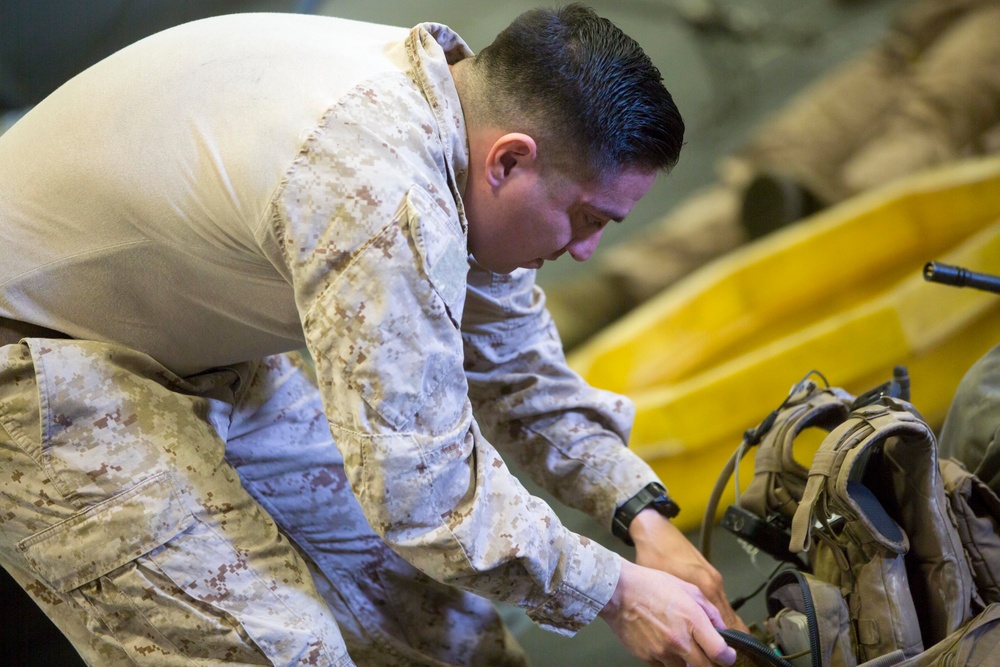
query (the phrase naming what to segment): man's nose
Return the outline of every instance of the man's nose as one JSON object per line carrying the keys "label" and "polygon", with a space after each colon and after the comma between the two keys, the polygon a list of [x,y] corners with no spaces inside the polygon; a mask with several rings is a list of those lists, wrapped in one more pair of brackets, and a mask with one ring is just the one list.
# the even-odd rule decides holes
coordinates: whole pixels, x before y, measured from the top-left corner
{"label": "man's nose", "polygon": [[586,261],[592,256],[602,236],[603,229],[599,229],[592,233],[579,239],[575,239],[568,245],[567,249],[573,259],[579,262]]}

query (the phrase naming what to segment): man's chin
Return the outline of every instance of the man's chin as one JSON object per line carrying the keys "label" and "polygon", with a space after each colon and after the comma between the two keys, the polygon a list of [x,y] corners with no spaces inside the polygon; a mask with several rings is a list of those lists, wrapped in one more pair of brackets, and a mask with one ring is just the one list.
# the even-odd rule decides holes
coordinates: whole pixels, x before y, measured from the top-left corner
{"label": "man's chin", "polygon": [[508,262],[481,260],[473,255],[473,258],[480,267],[489,271],[492,273],[504,275],[509,274],[519,269],[538,269],[544,264],[544,260],[540,259],[533,260],[519,264],[515,264]]}

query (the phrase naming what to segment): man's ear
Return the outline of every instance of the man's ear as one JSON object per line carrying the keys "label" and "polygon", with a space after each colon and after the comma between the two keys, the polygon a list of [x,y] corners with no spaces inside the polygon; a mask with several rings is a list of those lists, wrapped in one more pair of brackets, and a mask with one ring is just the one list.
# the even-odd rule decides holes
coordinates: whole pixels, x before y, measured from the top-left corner
{"label": "man's ear", "polygon": [[519,169],[533,169],[537,167],[537,146],[535,140],[528,135],[520,133],[509,133],[501,136],[493,144],[487,156],[486,173],[488,182],[492,188],[500,185]]}

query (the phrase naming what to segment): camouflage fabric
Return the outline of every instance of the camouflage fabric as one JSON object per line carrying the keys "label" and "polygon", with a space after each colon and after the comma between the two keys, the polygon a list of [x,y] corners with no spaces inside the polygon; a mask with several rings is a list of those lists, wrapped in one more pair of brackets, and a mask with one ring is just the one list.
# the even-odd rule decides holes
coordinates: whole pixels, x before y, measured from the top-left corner
{"label": "camouflage fabric", "polygon": [[[96,343],[34,340],[1,349],[0,446],[5,472],[0,500],[3,562],[92,664],[187,664],[189,658],[259,664],[353,665],[345,650],[361,665],[523,664],[523,657],[489,602],[427,578],[387,548],[368,526],[346,483],[342,461],[332,443],[315,389],[294,354],[182,380],[140,353]],[[407,622],[418,613],[422,623]]]}
{"label": "camouflage fabric", "polygon": [[1,552],[4,564],[49,615],[62,626],[89,664],[188,664],[192,658],[257,664],[352,665],[333,616],[314,590],[306,565],[241,486],[239,478],[223,458],[239,374],[225,370],[182,381],[144,355],[99,344],[33,339],[28,343],[0,348],[0,446],[3,467]]}
{"label": "camouflage fabric", "polygon": [[[359,663],[516,664],[523,659],[488,603],[466,591],[519,605],[542,627],[569,635],[595,618],[612,594],[620,571],[619,556],[564,527],[550,507],[526,491],[508,469],[501,450],[562,500],[609,526],[615,508],[656,477],[625,445],[633,411],[627,399],[589,388],[567,366],[533,271],[491,275],[468,258],[462,199],[468,160],[464,118],[448,65],[470,51],[447,27],[428,23],[408,31],[319,17],[244,15],[193,22],[139,43],[82,73],[0,138],[0,256],[0,315],[65,332],[79,341],[35,340],[2,348],[8,365],[0,383],[0,414],[6,414],[2,479],[15,493],[4,501],[23,528],[0,537],[2,563],[39,599],[79,647],[101,664],[113,664],[110,653],[162,665],[167,651],[236,661],[316,659],[322,665],[344,660],[343,645]],[[42,444],[23,436],[54,425],[73,426],[81,442],[97,438],[104,448],[76,462],[73,486],[31,463]],[[115,552],[66,556],[48,531],[100,514],[101,531],[88,545],[117,544]],[[308,391],[278,354],[305,345],[315,361],[317,381]],[[167,551],[185,577],[179,587],[142,559]],[[128,100],[129,113],[109,115],[94,99],[94,88]],[[119,567],[142,576],[112,596],[107,577]],[[272,616],[263,639],[254,634],[254,619]],[[176,609],[192,627],[169,631]],[[44,164],[51,178],[33,178],[28,164]],[[53,414],[47,392],[60,392],[60,412]],[[211,634],[220,644],[194,646],[199,634]],[[42,389],[43,404],[31,404],[32,382]],[[88,127],[86,136],[64,135],[69,125]],[[200,532],[199,546],[174,548]],[[110,631],[109,619],[138,626]],[[142,69],[169,61],[173,71]],[[252,358],[266,360],[255,377]]]}
{"label": "camouflage fabric", "polygon": [[[566,450],[592,448],[596,453],[576,462],[579,468],[594,460],[602,467],[589,473],[560,471],[554,477],[569,475],[581,502],[609,526],[613,509],[653,477],[647,466],[621,446],[633,411],[625,399],[590,390],[567,369],[530,271],[519,271],[505,279],[469,265],[460,195],[467,165],[463,120],[444,61],[428,60],[423,90],[359,88],[312,134],[274,203],[272,222],[293,276],[308,347],[316,363],[325,412],[344,458],[349,481],[371,525],[393,550],[433,578],[525,607],[537,624],[570,634],[593,619],[613,593],[620,565],[617,555],[565,529],[550,507],[525,491],[479,428],[469,396],[481,395],[480,416],[509,424],[516,405],[541,432],[526,439],[549,450],[554,459],[564,459]],[[400,156],[419,167],[400,179],[387,178]],[[525,444],[525,428],[516,420],[518,431],[493,429],[508,443]],[[483,360],[486,372],[474,390],[465,374]],[[476,296],[477,313],[464,320],[467,287]],[[426,61],[425,43],[406,42],[414,60]],[[448,128],[440,153],[428,153],[426,144]],[[599,418],[574,418],[568,410],[600,409]],[[371,118],[382,118],[392,137],[371,130]],[[406,122],[429,107],[432,113],[419,122]],[[516,401],[489,400],[490,386],[494,392]],[[518,391],[526,371],[538,376]],[[583,421],[592,425],[590,431],[573,432]],[[317,226],[316,221],[333,219],[342,224]],[[445,172],[429,160],[444,157]],[[393,151],[383,149],[391,138]]]}

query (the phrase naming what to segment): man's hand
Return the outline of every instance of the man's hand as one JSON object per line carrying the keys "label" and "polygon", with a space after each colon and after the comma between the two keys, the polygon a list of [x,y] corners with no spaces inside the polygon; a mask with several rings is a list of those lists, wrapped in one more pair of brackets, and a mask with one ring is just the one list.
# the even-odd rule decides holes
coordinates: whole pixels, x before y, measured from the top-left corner
{"label": "man's hand", "polygon": [[672,575],[630,563],[623,559],[620,578],[611,599],[600,614],[626,648],[635,656],[651,665],[706,667],[713,665],[732,665],[736,659],[736,652],[727,645],[718,631],[724,624],[718,611],[694,585],[685,582]]}
{"label": "man's hand", "polygon": [[636,515],[629,527],[629,534],[636,546],[636,564],[668,573],[697,587],[720,612],[726,627],[748,632],[747,627],[731,607],[726,596],[721,575],[703,556],[678,528],[653,509],[646,509]]}

